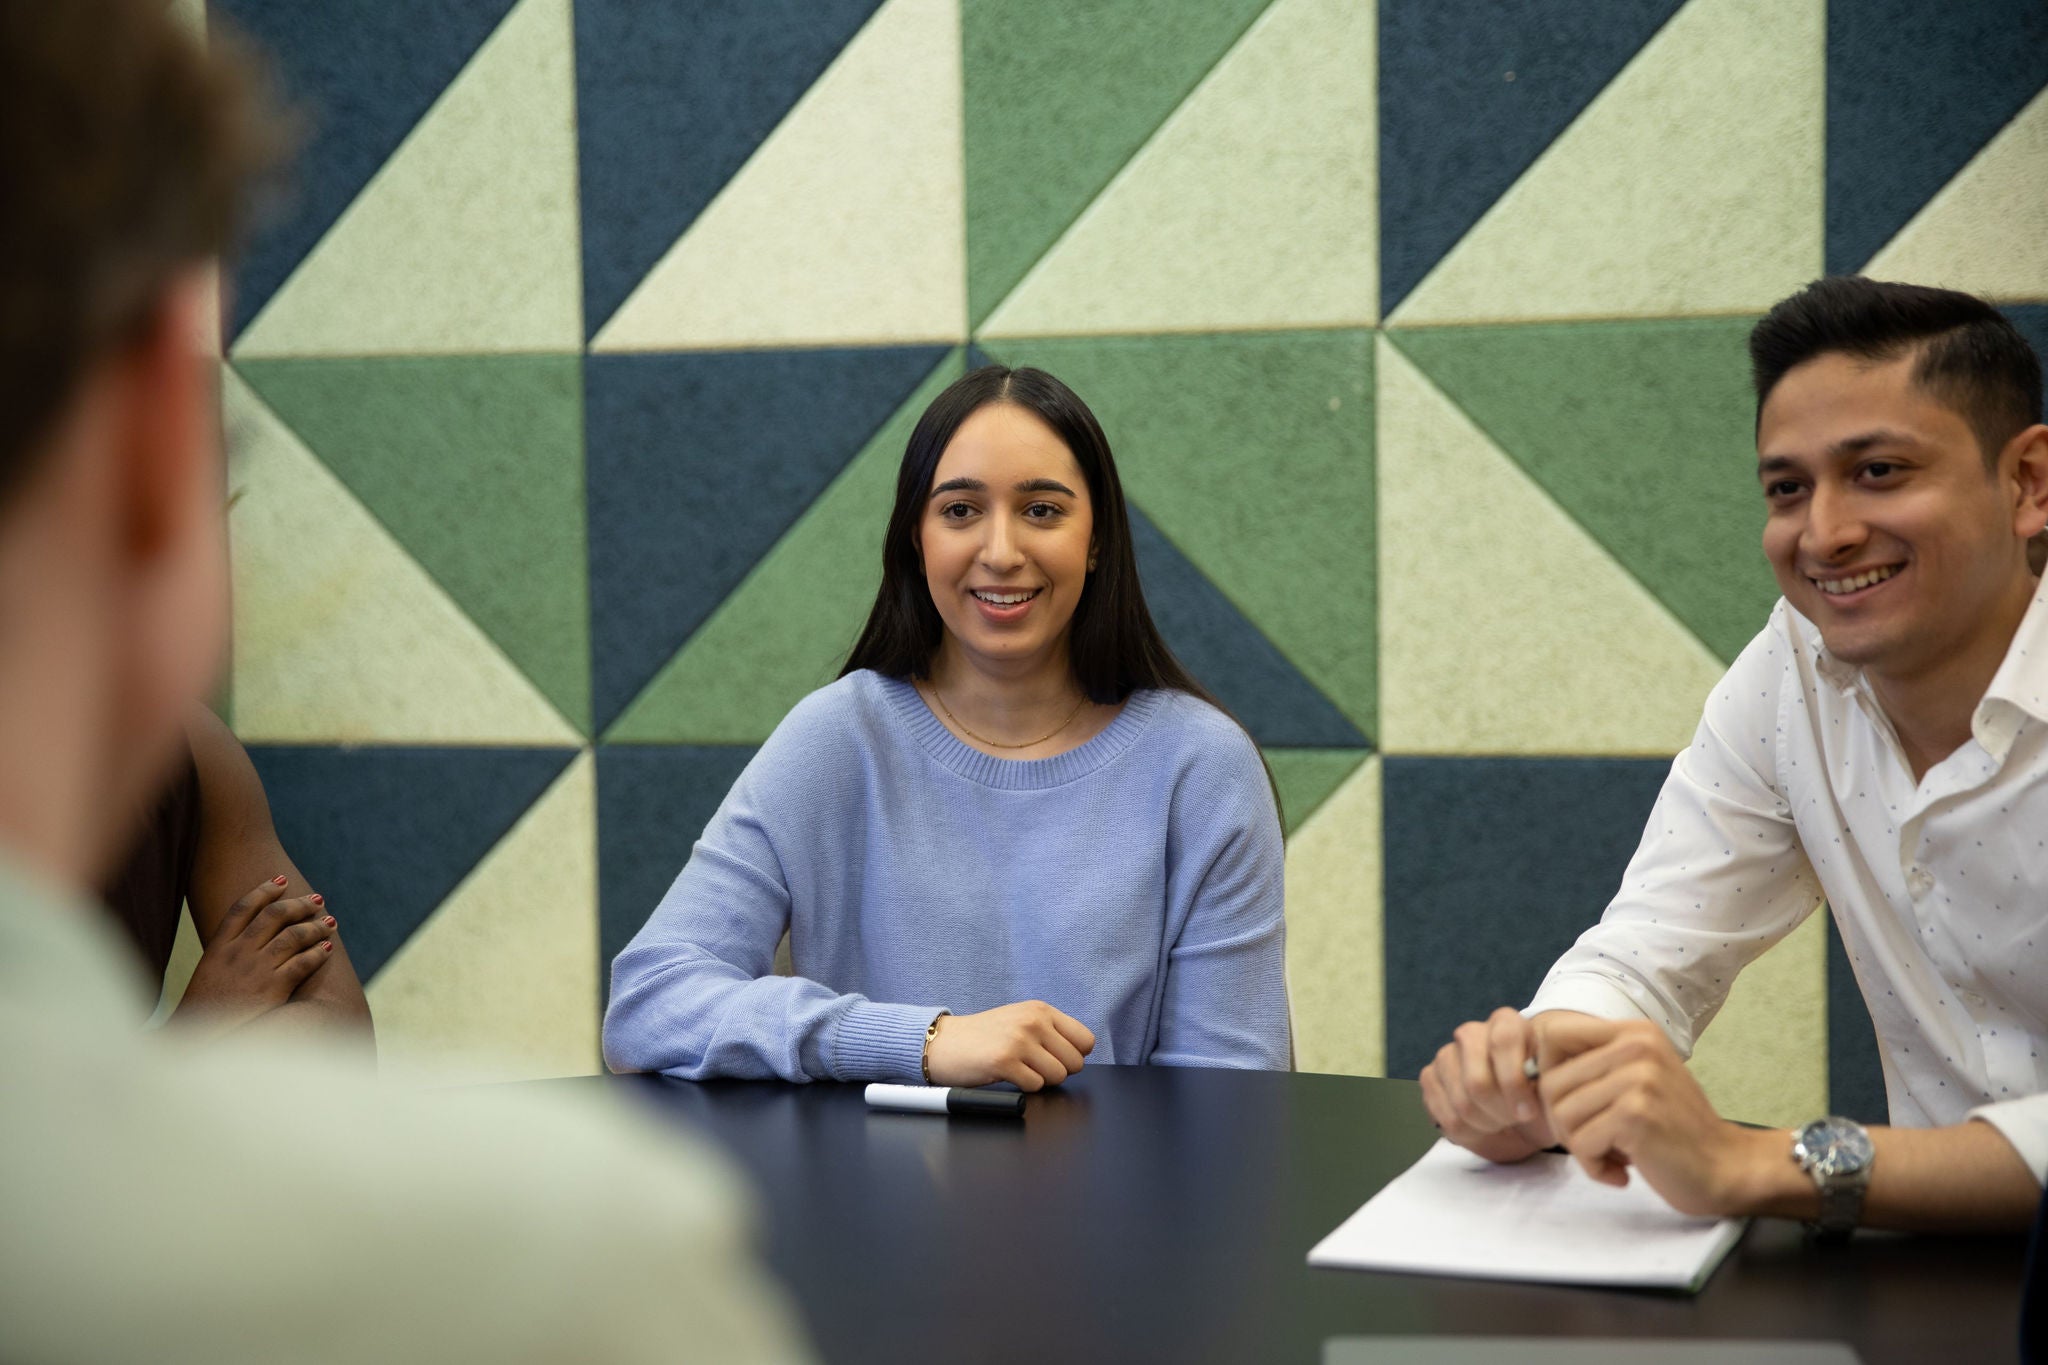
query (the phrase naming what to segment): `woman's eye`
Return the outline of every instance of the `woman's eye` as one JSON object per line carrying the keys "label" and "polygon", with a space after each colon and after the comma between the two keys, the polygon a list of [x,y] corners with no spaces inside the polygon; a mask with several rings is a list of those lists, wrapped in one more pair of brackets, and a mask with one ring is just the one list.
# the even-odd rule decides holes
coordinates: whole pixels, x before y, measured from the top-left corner
{"label": "woman's eye", "polygon": [[962,502],[953,502],[945,505],[940,509],[940,516],[945,519],[962,519],[972,514],[973,508],[969,504]]}
{"label": "woman's eye", "polygon": [[1800,489],[1796,481],[1782,480],[1765,485],[1765,492],[1767,498],[1773,500],[1782,500],[1796,495]]}
{"label": "woman's eye", "polygon": [[1049,519],[1060,515],[1062,511],[1060,507],[1054,504],[1040,502],[1029,505],[1026,509],[1026,515],[1034,519]]}
{"label": "woman's eye", "polygon": [[1874,461],[1864,466],[1863,471],[1866,476],[1879,479],[1887,477],[1897,472],[1899,467],[1894,463],[1887,461]]}

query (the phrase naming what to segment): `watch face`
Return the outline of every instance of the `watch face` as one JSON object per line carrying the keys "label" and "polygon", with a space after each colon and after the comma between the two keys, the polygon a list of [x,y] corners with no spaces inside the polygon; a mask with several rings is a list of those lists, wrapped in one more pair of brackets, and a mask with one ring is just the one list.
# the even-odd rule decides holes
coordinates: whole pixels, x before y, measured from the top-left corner
{"label": "watch face", "polygon": [[1810,1123],[1800,1134],[1800,1144],[1810,1156],[1810,1169],[1827,1176],[1860,1171],[1870,1164],[1875,1150],[1863,1126],[1850,1121],[1831,1117]]}

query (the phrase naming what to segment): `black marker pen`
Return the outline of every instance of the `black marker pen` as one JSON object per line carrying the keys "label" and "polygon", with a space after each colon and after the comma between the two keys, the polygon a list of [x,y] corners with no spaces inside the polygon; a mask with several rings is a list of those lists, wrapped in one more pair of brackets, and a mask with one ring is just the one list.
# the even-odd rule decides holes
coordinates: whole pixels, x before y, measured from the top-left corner
{"label": "black marker pen", "polygon": [[1022,1093],[971,1088],[872,1083],[865,1088],[866,1103],[872,1108],[933,1113],[1023,1117],[1025,1097]]}

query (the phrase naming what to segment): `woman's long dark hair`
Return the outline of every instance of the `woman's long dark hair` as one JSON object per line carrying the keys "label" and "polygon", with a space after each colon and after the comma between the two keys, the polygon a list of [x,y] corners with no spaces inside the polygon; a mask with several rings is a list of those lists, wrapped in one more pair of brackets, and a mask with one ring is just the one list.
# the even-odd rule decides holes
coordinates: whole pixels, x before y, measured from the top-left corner
{"label": "woman's long dark hair", "polygon": [[1125,501],[1108,442],[1088,406],[1060,380],[1041,370],[990,365],[969,373],[942,392],[922,415],[906,446],[884,544],[882,580],[872,612],[840,675],[867,668],[897,678],[926,679],[944,630],[927,585],[915,537],[941,455],[969,416],[992,403],[1010,403],[1031,412],[1056,433],[1073,455],[1086,480],[1093,511],[1096,565],[1084,584],[1069,627],[1069,657],[1076,680],[1087,697],[1098,704],[1116,704],[1141,687],[1186,692],[1224,710],[1172,655],[1152,621],[1141,591]]}

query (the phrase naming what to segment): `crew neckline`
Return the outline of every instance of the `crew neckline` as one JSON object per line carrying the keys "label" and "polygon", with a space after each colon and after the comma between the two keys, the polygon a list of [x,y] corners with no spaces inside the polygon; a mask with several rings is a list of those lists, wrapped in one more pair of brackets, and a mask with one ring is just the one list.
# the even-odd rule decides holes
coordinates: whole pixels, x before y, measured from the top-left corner
{"label": "crew neckline", "polygon": [[1130,694],[1118,715],[1090,740],[1060,754],[1034,759],[1008,759],[985,753],[955,736],[932,710],[911,681],[879,674],[873,674],[886,701],[923,750],[948,771],[983,786],[1000,790],[1043,790],[1058,787],[1089,775],[1123,754],[1137,741],[1165,701],[1164,691],[1142,688]]}

